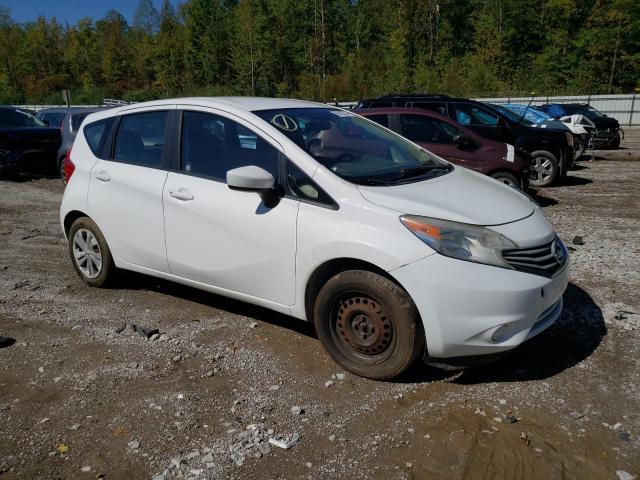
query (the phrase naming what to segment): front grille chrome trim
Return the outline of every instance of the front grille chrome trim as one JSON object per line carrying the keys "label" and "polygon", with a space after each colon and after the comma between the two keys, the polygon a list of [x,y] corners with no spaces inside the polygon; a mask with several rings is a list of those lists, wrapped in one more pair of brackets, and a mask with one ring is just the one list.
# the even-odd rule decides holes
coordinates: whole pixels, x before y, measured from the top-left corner
{"label": "front grille chrome trim", "polygon": [[556,235],[553,240],[537,246],[522,248],[503,250],[502,255],[505,261],[513,268],[518,271],[539,275],[551,278],[566,265],[568,254],[564,246]]}

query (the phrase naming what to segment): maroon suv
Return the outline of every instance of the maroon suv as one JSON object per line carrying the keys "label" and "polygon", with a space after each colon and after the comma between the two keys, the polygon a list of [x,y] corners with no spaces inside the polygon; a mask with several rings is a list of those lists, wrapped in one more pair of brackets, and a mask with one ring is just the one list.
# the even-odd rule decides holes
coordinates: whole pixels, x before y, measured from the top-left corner
{"label": "maroon suv", "polygon": [[528,189],[529,171],[529,162],[521,151],[516,152],[513,146],[487,139],[460,125],[449,118],[427,110],[406,108],[357,109],[355,112],[390,129],[439,156],[453,163],[490,176],[504,183],[524,190]]}

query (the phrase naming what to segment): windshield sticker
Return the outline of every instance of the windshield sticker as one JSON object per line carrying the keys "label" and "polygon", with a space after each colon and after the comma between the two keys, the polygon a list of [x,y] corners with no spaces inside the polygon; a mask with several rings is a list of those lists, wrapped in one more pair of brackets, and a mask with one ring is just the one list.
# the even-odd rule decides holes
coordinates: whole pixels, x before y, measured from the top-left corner
{"label": "windshield sticker", "polygon": [[286,131],[290,131],[290,132],[298,130],[298,125],[296,121],[292,118],[284,114],[279,113],[272,118],[270,123],[282,130]]}

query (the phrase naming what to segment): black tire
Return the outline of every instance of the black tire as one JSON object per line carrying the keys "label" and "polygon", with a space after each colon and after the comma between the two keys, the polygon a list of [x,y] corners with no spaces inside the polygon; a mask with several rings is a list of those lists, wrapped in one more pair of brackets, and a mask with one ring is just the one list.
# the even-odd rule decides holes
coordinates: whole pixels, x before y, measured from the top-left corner
{"label": "black tire", "polygon": [[620,145],[621,139],[620,133],[617,133],[615,138],[610,148],[614,149],[618,149]]}
{"label": "black tire", "polygon": [[60,159],[58,166],[59,175],[63,183],[64,184],[65,184],[66,186],[67,182],[65,178],[64,167],[64,158]]}
{"label": "black tire", "polygon": [[[81,279],[89,286],[102,288],[108,286],[113,280],[115,276],[116,270],[110,250],[106,241],[101,231],[92,219],[85,217],[80,217],[73,222],[69,232],[69,252],[71,259],[73,265]],[[94,276],[89,276],[85,270],[91,260],[87,258],[86,263],[77,260],[74,249],[75,247],[76,234],[80,230],[91,233],[97,242],[101,259],[101,265],[98,273]],[[94,255],[96,251],[91,251]],[[92,266],[96,264],[92,263]]]}
{"label": "black tire", "polygon": [[[558,159],[554,155],[546,151],[536,151],[531,154],[531,165],[530,169],[533,175],[530,179],[530,187],[546,187],[555,184],[560,175]],[[541,166],[544,166],[544,171],[539,170]]]}
{"label": "black tire", "polygon": [[507,185],[520,190],[522,189],[522,185],[515,175],[508,172],[499,171],[501,172],[494,172],[491,177]]}
{"label": "black tire", "polygon": [[323,346],[332,358],[345,369],[360,376],[378,380],[390,379],[399,375],[413,363],[424,348],[425,337],[417,309],[407,292],[385,277],[368,271],[350,270],[338,274],[330,279],[321,289],[315,301],[314,314],[314,321],[318,336]]}
{"label": "black tire", "polygon": [[584,141],[578,136],[574,136],[574,161],[578,160],[584,153],[586,148],[586,145]]}

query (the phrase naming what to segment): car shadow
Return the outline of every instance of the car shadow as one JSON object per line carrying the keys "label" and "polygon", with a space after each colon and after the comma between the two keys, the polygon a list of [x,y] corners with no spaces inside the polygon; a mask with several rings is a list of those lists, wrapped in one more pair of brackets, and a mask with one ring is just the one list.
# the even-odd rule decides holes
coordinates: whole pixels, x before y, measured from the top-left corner
{"label": "car shadow", "polygon": [[601,310],[586,291],[574,284],[569,285],[563,297],[564,303],[562,314],[556,323],[540,334],[493,363],[458,371],[445,371],[425,365],[418,361],[406,372],[393,381],[401,383],[418,383],[431,382],[449,379],[453,383],[464,385],[495,382],[519,382],[541,380],[554,376],[576,365],[586,359],[597,349],[607,332]]}
{"label": "car shadow", "polygon": [[537,192],[531,194],[532,197],[540,207],[544,207],[553,206],[558,204],[558,201],[552,198],[551,198],[541,195]]}
{"label": "car shadow", "polygon": [[591,168],[587,166],[582,164],[576,163],[575,162],[569,170],[572,171],[574,171],[587,170]]}
{"label": "car shadow", "polygon": [[587,358],[596,350],[607,333],[602,312],[587,292],[575,284],[570,283],[563,297],[564,307],[561,316],[557,322],[548,329],[514,350],[511,354],[492,365],[466,370],[454,383],[467,384],[494,382],[510,382],[540,380],[554,376],[565,370],[573,367]]}
{"label": "car shadow", "polygon": [[119,276],[116,288],[135,290],[148,290],[171,296],[175,298],[194,302],[205,306],[234,314],[251,318],[294,331],[300,334],[313,338],[317,338],[313,323],[300,320],[291,316],[245,302],[187,286],[166,280],[132,272],[126,272]]}
{"label": "car shadow", "polygon": [[[556,323],[537,336],[523,344],[497,362],[456,372],[428,366],[418,359],[412,367],[391,382],[398,383],[421,383],[438,381],[446,379],[459,384],[472,384],[494,382],[515,382],[539,380],[554,376],[588,358],[597,348],[607,332],[601,310],[586,291],[574,284],[569,285],[563,296],[564,304],[561,316]],[[317,339],[314,324],[261,307],[168,281],[129,272],[118,281],[118,288],[153,291],[235,314],[252,318]]]}
{"label": "car shadow", "polygon": [[550,188],[554,188],[570,186],[578,186],[585,185],[593,183],[593,180],[581,177],[571,176],[567,176],[561,179],[559,183],[554,187],[553,186]]}

